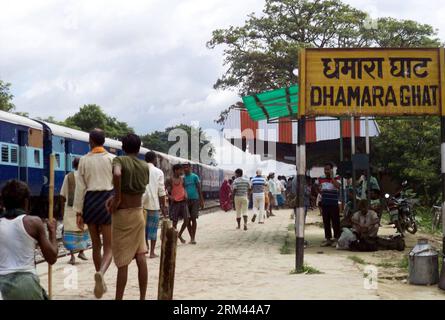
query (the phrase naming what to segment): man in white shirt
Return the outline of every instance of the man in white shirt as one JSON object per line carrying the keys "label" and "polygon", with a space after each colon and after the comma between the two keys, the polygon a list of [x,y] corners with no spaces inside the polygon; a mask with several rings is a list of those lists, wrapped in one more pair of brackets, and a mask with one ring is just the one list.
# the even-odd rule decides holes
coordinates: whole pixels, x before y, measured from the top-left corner
{"label": "man in white shirt", "polygon": [[[90,132],[90,145],[91,151],[80,159],[78,170],[78,178],[76,181],[73,209],[77,216],[77,223],[80,230],[84,230],[84,223],[88,224],[88,229],[90,234],[93,250],[93,259],[96,271],[94,293],[97,298],[101,298],[107,290],[104,280],[104,275],[110,265],[112,260],[111,237],[111,216],[108,212],[106,206],[106,202],[113,194],[113,170],[112,163],[115,156],[107,152],[103,146],[105,142],[105,135],[103,131],[98,128]],[[103,245],[103,255],[100,253]],[[102,242],[100,236],[102,233]]]}
{"label": "man in white shirt", "polygon": [[[147,245],[150,249],[150,258],[155,258],[159,256],[155,254],[155,249],[160,215],[160,211],[162,211],[163,217],[167,219],[167,213],[165,205],[166,199],[166,193],[164,179],[164,173],[154,165],[157,161],[157,155],[151,151],[145,155],[145,159],[148,164],[150,173],[149,178],[149,183],[146,188],[146,191],[143,196],[143,207],[147,214],[146,227],[146,239]],[[148,241],[150,241],[150,246],[148,242]]]}

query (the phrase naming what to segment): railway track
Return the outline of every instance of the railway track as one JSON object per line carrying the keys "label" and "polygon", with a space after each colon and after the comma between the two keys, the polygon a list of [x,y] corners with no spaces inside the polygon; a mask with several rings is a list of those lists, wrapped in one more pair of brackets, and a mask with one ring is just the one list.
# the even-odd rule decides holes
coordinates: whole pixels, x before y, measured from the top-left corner
{"label": "railway track", "polygon": [[[63,244],[62,235],[62,223],[58,224],[57,233],[58,250],[59,254],[58,253],[58,258],[66,257],[66,256],[70,255],[70,251],[66,250]],[[200,214],[209,214],[218,211],[219,207],[219,202],[217,201],[207,201],[205,209],[200,211]],[[40,248],[36,248],[35,254],[35,258],[36,264],[40,264],[45,262],[45,261],[40,250]],[[89,250],[92,248],[91,245],[85,250]]]}

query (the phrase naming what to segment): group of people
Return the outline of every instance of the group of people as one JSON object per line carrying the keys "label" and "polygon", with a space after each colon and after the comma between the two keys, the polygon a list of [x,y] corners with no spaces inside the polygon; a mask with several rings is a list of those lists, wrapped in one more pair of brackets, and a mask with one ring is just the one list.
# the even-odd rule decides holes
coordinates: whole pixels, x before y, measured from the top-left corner
{"label": "group of people", "polygon": [[[157,157],[154,152],[148,152],[145,156],[145,161],[138,158],[141,146],[141,139],[136,134],[129,134],[122,139],[122,148],[125,156],[115,156],[104,149],[105,135],[102,130],[96,129],[91,131],[89,140],[91,151],[79,159],[74,159],[73,164],[74,171],[65,177],[61,190],[61,197],[64,203],[64,223],[63,243],[71,255],[70,263],[75,264],[75,252],[79,252],[78,259],[87,260],[84,251],[91,241],[93,261],[96,271],[94,278],[95,283],[94,295],[100,299],[107,290],[104,276],[113,259],[117,269],[116,300],[123,299],[128,273],[128,266],[132,260],[136,260],[141,301],[145,299],[148,279],[146,256],[150,247],[149,258],[156,258],[155,250],[160,214],[171,219],[175,228],[179,220],[183,219],[179,239],[184,243],[183,233],[186,228],[190,232],[190,244],[196,244],[197,221],[200,209],[204,209],[204,201],[199,177],[191,171],[191,164],[173,165],[173,176],[165,181],[164,173],[156,167]],[[46,235],[44,222],[38,217],[28,216],[30,192],[26,183],[14,180],[8,182],[1,192],[4,210],[0,215],[0,289],[1,299],[47,299],[46,291],[40,286],[35,266],[35,249],[38,244],[43,256],[50,265],[57,261],[58,251],[55,221],[46,222],[49,238]]]}
{"label": "group of people", "polygon": [[253,208],[253,215],[250,222],[254,223],[258,217],[258,224],[264,224],[266,218],[274,216],[273,210],[283,206],[285,201],[285,197],[287,180],[284,176],[280,176],[278,180],[275,176],[275,173],[270,173],[267,177],[263,176],[261,170],[256,170],[256,176],[249,178],[245,177],[242,169],[237,169],[233,178],[223,182],[220,191],[220,206],[226,213],[233,208],[236,212],[237,228],[241,230],[241,218],[243,218],[243,227],[246,232],[248,229],[248,209]]}
{"label": "group of people", "polygon": [[[346,209],[342,222],[340,219],[339,196],[339,191],[341,187],[340,177],[334,175],[332,163],[327,163],[324,168],[325,175],[319,178],[317,182],[320,193],[320,198],[319,205],[323,220],[325,239],[320,246],[332,246],[338,249],[343,249],[357,251],[396,250],[404,250],[405,246],[404,239],[400,236],[395,236],[383,238],[378,236],[378,232],[381,225],[381,209],[379,205],[380,197],[380,188],[377,179],[373,176],[367,177],[367,172],[363,172],[362,176],[355,182],[349,179],[347,189],[348,191]],[[355,213],[353,209],[354,197],[354,193],[358,204],[358,209]],[[355,194],[353,188],[357,188]]]}

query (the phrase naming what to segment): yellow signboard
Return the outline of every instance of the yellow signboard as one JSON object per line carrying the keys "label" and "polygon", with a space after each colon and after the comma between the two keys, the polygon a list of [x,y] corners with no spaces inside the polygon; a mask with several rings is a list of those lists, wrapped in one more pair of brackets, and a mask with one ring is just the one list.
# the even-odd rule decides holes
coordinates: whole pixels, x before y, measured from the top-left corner
{"label": "yellow signboard", "polygon": [[330,115],[334,116],[343,115],[378,115],[382,116],[399,115],[440,115],[442,96],[445,92],[442,88],[443,83],[443,49],[389,49],[372,48],[368,49],[305,49],[300,55],[300,98],[299,115]]}

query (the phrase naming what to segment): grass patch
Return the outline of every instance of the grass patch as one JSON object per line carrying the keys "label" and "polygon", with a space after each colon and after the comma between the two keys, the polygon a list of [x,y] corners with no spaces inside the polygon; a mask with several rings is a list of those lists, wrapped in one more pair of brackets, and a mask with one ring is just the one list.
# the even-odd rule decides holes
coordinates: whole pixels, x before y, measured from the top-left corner
{"label": "grass patch", "polygon": [[289,224],[288,227],[288,231],[295,231],[295,224]]}
{"label": "grass patch", "polygon": [[285,236],[284,241],[284,242],[280,249],[280,253],[284,255],[291,254],[293,253],[294,246],[292,240],[291,236],[289,233]]}
{"label": "grass patch", "polygon": [[409,260],[408,256],[405,256],[398,262],[397,267],[406,271],[408,271],[409,267]]}
{"label": "grass patch", "polygon": [[432,221],[433,223],[433,213],[431,208],[429,207],[417,206],[414,208],[416,215],[416,219],[418,226],[419,230],[434,235],[441,235],[442,233],[442,225],[440,224],[436,227],[434,231],[433,230]]}
{"label": "grass patch", "polygon": [[365,260],[357,256],[348,256],[348,260],[349,259],[358,264],[360,264],[364,265],[368,264]]}
{"label": "grass patch", "polygon": [[290,272],[291,275],[300,274],[322,274],[324,273],[315,268],[305,264],[302,269],[303,270],[295,270],[295,269]]}
{"label": "grass patch", "polygon": [[393,268],[397,266],[392,263],[388,262],[381,262],[377,264],[378,267],[387,268]]}

